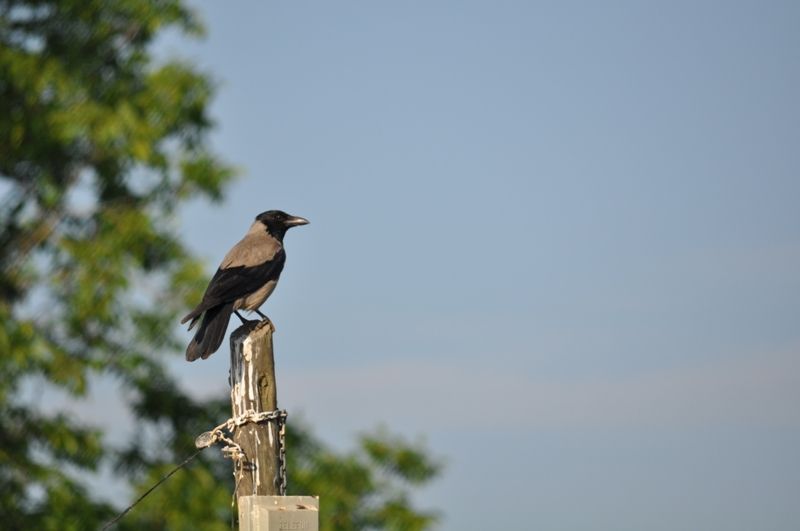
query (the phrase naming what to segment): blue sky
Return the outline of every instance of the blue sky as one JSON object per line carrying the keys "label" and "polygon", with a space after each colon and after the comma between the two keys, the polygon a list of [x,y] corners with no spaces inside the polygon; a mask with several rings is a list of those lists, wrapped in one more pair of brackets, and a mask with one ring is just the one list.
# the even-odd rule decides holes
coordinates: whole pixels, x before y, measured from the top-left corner
{"label": "blue sky", "polygon": [[[243,171],[221,206],[193,202],[179,214],[180,231],[212,270],[258,212],[277,207],[312,220],[286,237],[288,260],[280,286],[263,309],[275,320],[280,400],[293,414],[301,414],[324,440],[346,448],[355,433],[381,425],[426,442],[448,465],[440,481],[416,495],[419,504],[443,510],[441,529],[654,530],[789,530],[800,520],[800,191],[800,4],[793,2],[622,2],[354,1],[194,3],[209,32],[202,44],[165,38],[157,53],[190,58],[215,76],[221,88],[212,110],[218,126],[212,138],[215,149]],[[186,385],[200,393],[225,393],[228,358],[218,355],[203,363],[174,365]]]}

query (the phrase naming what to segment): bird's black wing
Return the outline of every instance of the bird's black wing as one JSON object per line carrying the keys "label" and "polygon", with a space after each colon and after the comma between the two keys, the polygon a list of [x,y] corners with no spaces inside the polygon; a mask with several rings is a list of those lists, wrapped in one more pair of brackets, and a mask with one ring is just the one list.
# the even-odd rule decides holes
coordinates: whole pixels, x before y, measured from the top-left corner
{"label": "bird's black wing", "polygon": [[230,303],[257,290],[270,280],[277,280],[283,268],[285,261],[285,252],[281,248],[271,259],[255,266],[236,266],[218,269],[208,286],[201,302],[194,310],[182,319],[182,324],[189,320],[199,317],[204,311],[221,304]]}

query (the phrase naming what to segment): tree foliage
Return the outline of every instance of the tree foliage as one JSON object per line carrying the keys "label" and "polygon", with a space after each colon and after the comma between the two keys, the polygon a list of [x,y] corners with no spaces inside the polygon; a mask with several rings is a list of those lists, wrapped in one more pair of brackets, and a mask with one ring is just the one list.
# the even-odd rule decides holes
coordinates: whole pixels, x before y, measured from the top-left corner
{"label": "tree foliage", "polygon": [[[0,457],[0,515],[5,529],[94,529],[120,509],[100,500],[87,486],[85,475],[110,462],[140,492],[193,450],[193,437],[227,417],[228,405],[221,401],[200,402],[185,395],[164,368],[165,359],[180,350],[172,331],[178,314],[199,297],[204,284],[204,269],[177,237],[175,209],[191,197],[219,201],[234,171],[211,152],[205,137],[212,125],[206,110],[214,90],[209,76],[180,61],[156,63],[149,49],[155,37],[168,27],[199,36],[202,30],[195,16],[179,0],[0,0]],[[389,528],[422,530],[434,517],[411,508],[406,489],[431,479],[437,468],[418,447],[382,434],[364,437],[352,454],[331,453],[305,429],[290,427],[290,464],[296,489],[323,496],[323,529]],[[165,486],[121,522],[120,529],[228,529],[232,482],[229,464],[208,450],[189,468],[175,475]],[[36,401],[30,390],[40,383],[80,401],[96,377],[115,380],[136,419],[139,436],[121,449],[109,445],[100,427],[86,425],[80,418]]]}

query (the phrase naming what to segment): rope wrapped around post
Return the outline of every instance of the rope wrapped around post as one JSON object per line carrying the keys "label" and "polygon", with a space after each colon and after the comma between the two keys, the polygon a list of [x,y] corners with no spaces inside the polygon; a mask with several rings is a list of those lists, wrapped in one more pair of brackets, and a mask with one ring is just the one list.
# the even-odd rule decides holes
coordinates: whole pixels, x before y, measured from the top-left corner
{"label": "rope wrapped around post", "polygon": [[[264,423],[275,421],[278,434],[279,454],[279,464],[274,482],[280,496],[286,496],[287,481],[285,451],[285,426],[288,415],[287,410],[277,410],[266,412],[257,412],[249,410],[239,416],[230,418],[212,429],[201,434],[195,440],[195,448],[202,449],[208,447],[218,442],[226,443],[221,449],[224,457],[232,459],[235,465],[235,469],[239,475],[243,473],[247,457],[241,446],[232,440],[236,429],[248,423]],[[237,485],[241,476],[235,478]]]}

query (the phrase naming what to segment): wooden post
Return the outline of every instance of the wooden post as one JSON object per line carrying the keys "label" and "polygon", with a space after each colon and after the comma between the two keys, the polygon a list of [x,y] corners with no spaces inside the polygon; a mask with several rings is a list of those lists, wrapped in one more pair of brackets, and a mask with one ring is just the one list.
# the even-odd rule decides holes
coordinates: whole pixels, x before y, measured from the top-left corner
{"label": "wooden post", "polygon": [[[244,455],[242,459],[234,459],[234,471],[240,531],[266,531],[291,530],[317,531],[319,523],[319,498],[309,496],[282,496],[276,479],[280,464],[280,434],[276,422],[248,422],[241,425],[234,431],[233,440],[241,449]],[[232,415],[234,419],[250,411],[256,413],[277,411],[277,394],[272,337],[274,328],[269,320],[253,321],[238,327],[231,336],[231,370],[230,374]]]}
{"label": "wooden post", "polygon": [[[231,370],[230,374],[232,415],[234,419],[250,410],[257,413],[277,410],[277,397],[272,336],[274,329],[269,319],[244,324],[235,330],[231,336]],[[237,427],[233,439],[241,448],[245,457],[241,460],[234,460],[234,467],[242,467],[234,470],[236,485],[237,506],[241,496],[280,494],[275,479],[279,464],[279,435],[275,422],[250,423]]]}

